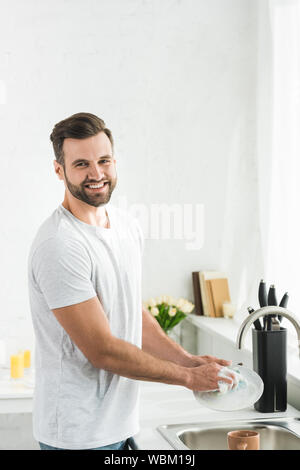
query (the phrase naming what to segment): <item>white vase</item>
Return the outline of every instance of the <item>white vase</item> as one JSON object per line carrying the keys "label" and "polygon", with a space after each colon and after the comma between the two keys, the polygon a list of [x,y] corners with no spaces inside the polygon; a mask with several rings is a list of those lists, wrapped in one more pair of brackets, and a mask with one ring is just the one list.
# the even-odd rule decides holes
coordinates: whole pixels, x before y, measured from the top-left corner
{"label": "white vase", "polygon": [[177,343],[180,344],[181,340],[181,327],[180,323],[179,323],[167,333],[170,338]]}

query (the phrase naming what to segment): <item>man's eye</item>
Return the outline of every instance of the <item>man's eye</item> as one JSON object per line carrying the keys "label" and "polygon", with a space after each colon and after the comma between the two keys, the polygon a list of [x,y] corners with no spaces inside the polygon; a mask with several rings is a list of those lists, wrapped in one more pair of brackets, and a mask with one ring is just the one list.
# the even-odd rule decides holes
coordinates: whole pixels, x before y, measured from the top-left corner
{"label": "man's eye", "polygon": [[[77,164],[76,163],[76,167],[80,167],[87,166],[87,163],[85,162],[81,162]],[[104,159],[100,161],[100,164],[106,163],[110,164],[110,160],[108,159]]]}

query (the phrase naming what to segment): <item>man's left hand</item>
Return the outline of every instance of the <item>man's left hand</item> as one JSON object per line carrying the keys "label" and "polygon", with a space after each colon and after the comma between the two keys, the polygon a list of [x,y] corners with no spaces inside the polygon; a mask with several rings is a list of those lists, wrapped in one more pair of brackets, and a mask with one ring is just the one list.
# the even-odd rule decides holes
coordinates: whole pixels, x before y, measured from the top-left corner
{"label": "man's left hand", "polygon": [[190,365],[187,367],[195,367],[207,364],[213,362],[214,362],[222,366],[229,366],[233,363],[230,361],[218,358],[210,355],[200,356],[195,355],[191,355],[190,359],[191,359]]}

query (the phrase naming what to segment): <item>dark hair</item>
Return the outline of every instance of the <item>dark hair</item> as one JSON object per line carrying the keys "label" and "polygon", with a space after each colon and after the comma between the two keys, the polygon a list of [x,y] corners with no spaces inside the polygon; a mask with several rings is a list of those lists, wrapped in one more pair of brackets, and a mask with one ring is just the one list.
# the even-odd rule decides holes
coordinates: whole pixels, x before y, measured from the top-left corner
{"label": "dark hair", "polygon": [[111,143],[113,150],[114,144],[112,134],[110,130],[105,126],[105,122],[94,114],[82,112],[81,113],[77,113],[61,121],[55,125],[49,139],[52,141],[56,161],[64,166],[63,142],[65,138],[83,139],[97,134],[102,131],[106,133]]}

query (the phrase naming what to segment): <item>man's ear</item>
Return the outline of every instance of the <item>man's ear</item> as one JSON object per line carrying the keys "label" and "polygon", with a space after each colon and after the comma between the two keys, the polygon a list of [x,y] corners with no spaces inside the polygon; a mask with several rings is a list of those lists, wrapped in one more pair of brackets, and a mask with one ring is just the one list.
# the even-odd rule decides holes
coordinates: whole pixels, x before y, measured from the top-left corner
{"label": "man's ear", "polygon": [[55,160],[53,161],[54,167],[55,172],[60,180],[61,180],[65,179],[63,177],[64,173],[63,166],[60,164]]}

